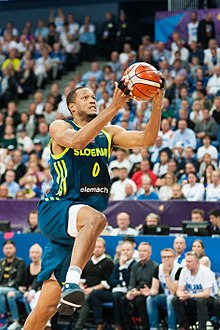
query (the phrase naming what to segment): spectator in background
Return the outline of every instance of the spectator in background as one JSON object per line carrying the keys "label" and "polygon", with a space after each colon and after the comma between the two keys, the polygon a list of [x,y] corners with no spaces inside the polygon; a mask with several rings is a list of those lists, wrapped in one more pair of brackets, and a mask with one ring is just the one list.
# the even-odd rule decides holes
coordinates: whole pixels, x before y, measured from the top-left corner
{"label": "spectator in background", "polygon": [[102,30],[102,38],[103,54],[107,60],[108,59],[109,59],[111,52],[115,48],[116,32],[117,27],[112,13],[111,12],[107,12],[105,16],[105,22],[103,23]]}
{"label": "spectator in background", "polygon": [[186,242],[184,237],[180,236],[179,236],[174,239],[173,247],[175,251],[176,255],[176,259],[175,259],[178,264],[185,265],[185,256]]}
{"label": "spectator in background", "polygon": [[[5,240],[3,244],[3,250],[4,258],[0,260],[0,313],[1,317],[0,321],[1,325],[10,330],[20,329],[18,308],[17,306],[16,299],[22,296],[21,292],[18,290],[20,285],[22,285],[24,280],[25,274],[25,265],[24,261],[16,256],[16,248],[15,243],[11,240]],[[7,320],[6,316],[8,308],[10,312],[12,317],[13,323],[7,327]]]}
{"label": "spectator in background", "polygon": [[210,154],[212,160],[217,161],[218,157],[218,153],[217,148],[212,145],[211,144],[211,137],[207,135],[205,135],[202,139],[203,146],[202,144],[202,146],[198,148],[197,153],[197,158],[199,162],[201,162],[203,157],[206,153]]}
{"label": "spectator in background", "polygon": [[143,175],[142,178],[142,184],[141,188],[143,189],[144,193],[138,195],[137,200],[159,200],[158,194],[153,191],[153,187],[151,185],[151,180],[147,175]]}
{"label": "spectator in background", "polygon": [[152,249],[149,243],[141,242],[139,245],[138,249],[140,261],[135,265],[133,267],[131,271],[129,284],[128,287],[128,291],[125,297],[122,298],[121,303],[121,308],[123,311],[123,329],[132,329],[131,313],[129,313],[130,307],[132,305],[134,305],[138,312],[141,318],[141,323],[144,330],[149,329],[149,323],[146,308],[146,298],[150,293],[150,288],[152,284],[152,279],[157,267],[157,264],[151,260]]}
{"label": "spectator in background", "polygon": [[142,185],[142,176],[144,175],[148,176],[151,180],[153,186],[155,186],[156,180],[157,178],[155,174],[150,168],[150,161],[146,159],[147,160],[143,160],[140,164],[140,170],[134,173],[132,177],[132,179],[135,183],[138,190]]}
{"label": "spectator in background", "polygon": [[173,185],[172,190],[172,195],[171,200],[184,200],[185,198],[183,194],[182,193],[181,187],[180,185],[176,183],[176,184]]}
{"label": "spectator in background", "polygon": [[[154,275],[152,280],[152,284],[150,290],[150,294],[147,298],[147,309],[149,320],[150,325],[150,329],[158,329],[159,325],[159,312],[164,309],[166,309],[168,317],[168,329],[176,329],[176,323],[175,312],[173,307],[172,302],[177,290],[180,273],[182,269],[178,263],[175,263],[175,251],[170,248],[166,248],[161,251],[161,259],[162,263],[158,267]],[[160,293],[161,286],[163,289],[163,293]]]}
{"label": "spectator in background", "polygon": [[29,154],[33,149],[33,142],[31,138],[26,134],[25,128],[19,128],[17,132],[18,132],[17,143],[19,151],[20,150],[25,154]]}
{"label": "spectator in background", "polygon": [[191,12],[191,21],[187,24],[188,36],[188,45],[190,45],[193,40],[196,43],[198,39],[198,28],[199,22],[197,17],[197,13],[195,12]]}
{"label": "spectator in background", "polygon": [[10,197],[13,198],[15,198],[16,194],[20,189],[20,187],[16,181],[15,182],[16,176],[16,174],[14,170],[7,170],[5,176],[5,182],[2,184],[8,188],[8,192]]}
{"label": "spectator in background", "polygon": [[9,194],[8,187],[3,184],[1,184],[0,187],[0,200],[4,200],[10,198]]}
{"label": "spectator in background", "polygon": [[220,199],[220,175],[219,171],[213,171],[211,175],[211,183],[208,184],[206,188],[206,201],[219,201]]}
{"label": "spectator in background", "polygon": [[216,122],[219,127],[220,123],[220,97],[218,96],[214,97],[214,98],[212,110],[212,116]]}
{"label": "spectator in background", "polygon": [[215,140],[217,136],[218,128],[217,124],[214,119],[214,118],[210,116],[210,114],[209,109],[205,108],[203,110],[203,120],[196,123],[195,127],[195,131],[197,138],[202,139],[207,135],[208,136],[213,140]]}
{"label": "spectator in background", "polygon": [[125,196],[124,200],[136,200],[136,194],[133,187],[130,183],[127,183],[125,187]]}
{"label": "spectator in background", "polygon": [[205,18],[200,20],[199,22],[198,29],[198,43],[201,48],[205,49],[209,46],[208,45],[209,40],[215,38],[215,26],[214,21],[213,21],[211,12],[208,12],[205,17]]}
{"label": "spectator in background", "polygon": [[[208,319],[208,303],[211,303],[213,298],[212,288],[213,282],[213,277],[210,269],[200,264],[198,255],[192,251],[186,253],[186,265],[181,272],[179,280],[179,284],[176,297],[174,297],[173,302],[177,320],[181,328],[188,329],[189,325],[189,320],[194,319],[193,316],[195,317],[195,321],[198,320],[199,324],[199,329],[204,330],[206,329],[206,323]],[[195,311],[196,315],[193,315],[192,311]]]}
{"label": "spectator in background", "polygon": [[194,131],[190,130],[192,129],[187,128],[187,124],[186,120],[180,120],[178,123],[178,129],[175,131],[174,132],[171,141],[171,147],[173,148],[176,144],[176,143],[180,141],[183,145],[185,147],[191,146],[195,151],[196,147],[196,137]]}
{"label": "spectator in background", "polygon": [[[113,261],[106,255],[105,250],[105,240],[98,236],[95,246],[92,257],[90,259],[87,263],[82,272],[80,286],[84,291],[86,295],[85,300],[80,310],[78,318],[75,325],[75,329],[79,330],[83,329],[90,310],[90,300],[93,290],[109,290],[110,286],[108,282],[109,281],[109,277],[113,269],[114,265]],[[105,328],[101,324],[97,324],[96,329],[101,330]]]}
{"label": "spectator in background", "polygon": [[138,232],[133,228],[129,227],[130,223],[130,218],[129,214],[125,212],[122,212],[117,215],[117,224],[118,228],[114,228],[111,232],[112,237],[113,236],[124,235],[137,236],[138,234]]}
{"label": "spectator in background", "polygon": [[170,172],[167,172],[164,177],[165,178],[160,180],[164,182],[163,183],[161,187],[159,189],[158,195],[160,200],[166,201],[171,199],[173,195],[173,188],[175,184],[177,179],[174,173]]}
{"label": "spectator in background", "polygon": [[155,213],[149,213],[146,217],[144,223],[137,226],[136,228],[139,232],[139,235],[144,235],[148,234],[147,229],[148,227],[153,226],[159,226],[160,224],[160,215]]}
{"label": "spectator in background", "polygon": [[216,234],[220,235],[220,209],[216,208],[218,209],[212,209],[209,213],[209,219],[211,223],[211,225],[210,229],[212,234]]}
{"label": "spectator in background", "polygon": [[28,215],[28,220],[27,218],[28,226],[29,227],[24,228],[23,233],[40,233],[40,230],[38,226],[38,214],[37,210],[35,210],[31,211]]}
{"label": "spectator in background", "polygon": [[0,145],[4,148],[8,148],[10,146],[14,146],[14,149],[18,148],[17,147],[17,139],[14,133],[14,129],[12,125],[6,125],[5,127],[4,134],[1,140],[0,141]]}
{"label": "spectator in background", "polygon": [[207,257],[205,258],[207,262],[207,258],[208,259],[210,266],[211,264],[211,263],[209,259],[206,255],[205,253],[204,244],[202,240],[198,239],[197,239],[193,241],[192,246],[192,251],[194,251],[198,256],[200,260],[200,263],[203,258],[203,257]]}
{"label": "spectator in background", "polygon": [[209,78],[206,89],[207,91],[208,96],[212,99],[217,95],[218,97],[218,94],[217,94],[220,90],[220,64],[217,64],[214,68],[214,70],[213,75]]}
{"label": "spectator in background", "polygon": [[191,212],[191,221],[194,222],[203,222],[204,220],[204,210],[202,209],[193,209]]}
{"label": "spectator in background", "polygon": [[129,42],[131,42],[132,39],[131,32],[129,25],[127,21],[126,15],[124,11],[122,10],[120,10],[119,19],[117,26],[116,35],[116,45],[115,47],[116,49],[119,53],[122,52],[124,43]]}
{"label": "spectator in background", "polygon": [[183,194],[188,201],[200,201],[204,200],[204,192],[205,192],[203,184],[197,182],[198,179],[195,173],[191,172],[188,175],[188,183],[183,186],[182,191]]}
{"label": "spectator in background", "polygon": [[47,146],[49,142],[50,138],[48,124],[45,122],[40,122],[39,125],[39,133],[37,133],[34,137],[34,139],[36,139],[40,140],[41,143],[43,148]]}
{"label": "spectator in background", "polygon": [[169,159],[169,155],[168,152],[162,149],[159,154],[159,162],[157,162],[154,164],[153,171],[159,179],[160,178],[165,176],[167,172]]}
{"label": "spectator in background", "polygon": [[122,330],[123,319],[122,316],[124,311],[121,308],[120,301],[122,297],[126,294],[129,281],[130,277],[130,273],[133,267],[136,263],[133,256],[134,252],[134,248],[131,242],[127,241],[121,244],[121,249],[120,256],[118,261],[115,265],[111,274],[108,281],[111,286],[111,292],[106,290],[95,290],[91,293],[90,300],[94,315],[95,324],[99,324],[101,326],[97,329],[104,329],[103,307],[102,303],[112,301],[113,303],[114,312],[115,330]]}
{"label": "spectator in background", "polygon": [[118,148],[116,152],[116,159],[111,161],[109,165],[110,172],[113,167],[121,168],[126,168],[129,173],[131,166],[130,162],[127,156],[127,151],[124,149]]}
{"label": "spectator in background", "polygon": [[110,199],[113,200],[122,200],[126,197],[125,188],[128,183],[131,185],[132,185],[134,191],[136,194],[137,189],[136,184],[132,180],[128,178],[128,173],[127,168],[122,167],[122,168],[119,169],[119,179],[112,184],[110,192]]}
{"label": "spectator in background", "polygon": [[202,162],[200,164],[199,171],[199,175],[202,176],[203,176],[204,173],[207,167],[207,166],[212,165],[213,165],[214,169],[217,170],[217,162],[216,162],[212,160],[210,155],[209,153],[205,153],[203,157],[202,158]]}

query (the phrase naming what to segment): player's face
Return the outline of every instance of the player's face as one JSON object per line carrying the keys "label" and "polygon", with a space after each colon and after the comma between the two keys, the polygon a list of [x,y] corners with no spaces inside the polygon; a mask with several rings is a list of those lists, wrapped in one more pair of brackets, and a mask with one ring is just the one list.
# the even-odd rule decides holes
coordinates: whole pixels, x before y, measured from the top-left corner
{"label": "player's face", "polygon": [[76,115],[77,115],[83,119],[85,119],[89,121],[93,119],[97,116],[98,112],[97,110],[96,99],[94,94],[90,89],[85,88],[78,90],[76,95],[75,102],[75,111]]}

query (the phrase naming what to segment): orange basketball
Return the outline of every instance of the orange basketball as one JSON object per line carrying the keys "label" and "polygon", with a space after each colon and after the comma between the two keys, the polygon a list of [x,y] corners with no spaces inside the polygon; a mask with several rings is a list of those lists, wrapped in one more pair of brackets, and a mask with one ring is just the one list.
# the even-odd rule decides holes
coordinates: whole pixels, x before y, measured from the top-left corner
{"label": "orange basketball", "polygon": [[123,76],[127,81],[128,79],[128,88],[133,88],[132,93],[134,97],[135,97],[137,101],[144,101],[152,99],[157,92],[158,88],[161,88],[160,80],[161,78],[157,69],[153,66],[147,63],[143,62],[137,62],[127,68]]}

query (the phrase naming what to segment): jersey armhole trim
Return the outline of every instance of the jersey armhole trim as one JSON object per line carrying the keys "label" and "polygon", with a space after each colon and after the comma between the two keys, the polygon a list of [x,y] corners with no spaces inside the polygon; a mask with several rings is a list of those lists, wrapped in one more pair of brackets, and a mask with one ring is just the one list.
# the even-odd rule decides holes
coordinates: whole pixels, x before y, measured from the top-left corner
{"label": "jersey armhole trim", "polygon": [[108,143],[108,161],[110,159],[111,153],[111,137],[109,133],[103,129],[104,130],[101,130],[105,135],[107,139]]}
{"label": "jersey armhole trim", "polygon": [[56,155],[53,154],[51,148],[52,150],[52,140],[50,140],[49,145],[50,150],[50,154],[53,159],[59,159],[63,157],[63,155],[67,153],[69,149],[67,146],[60,154]]}

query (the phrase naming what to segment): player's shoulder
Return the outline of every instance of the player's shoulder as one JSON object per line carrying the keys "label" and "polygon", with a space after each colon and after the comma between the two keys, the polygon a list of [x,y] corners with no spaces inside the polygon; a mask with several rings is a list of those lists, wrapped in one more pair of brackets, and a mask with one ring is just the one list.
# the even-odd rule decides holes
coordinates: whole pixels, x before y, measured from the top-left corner
{"label": "player's shoulder", "polygon": [[72,127],[67,121],[60,119],[53,121],[50,125],[50,132],[54,132],[58,130],[63,130],[63,129]]}

